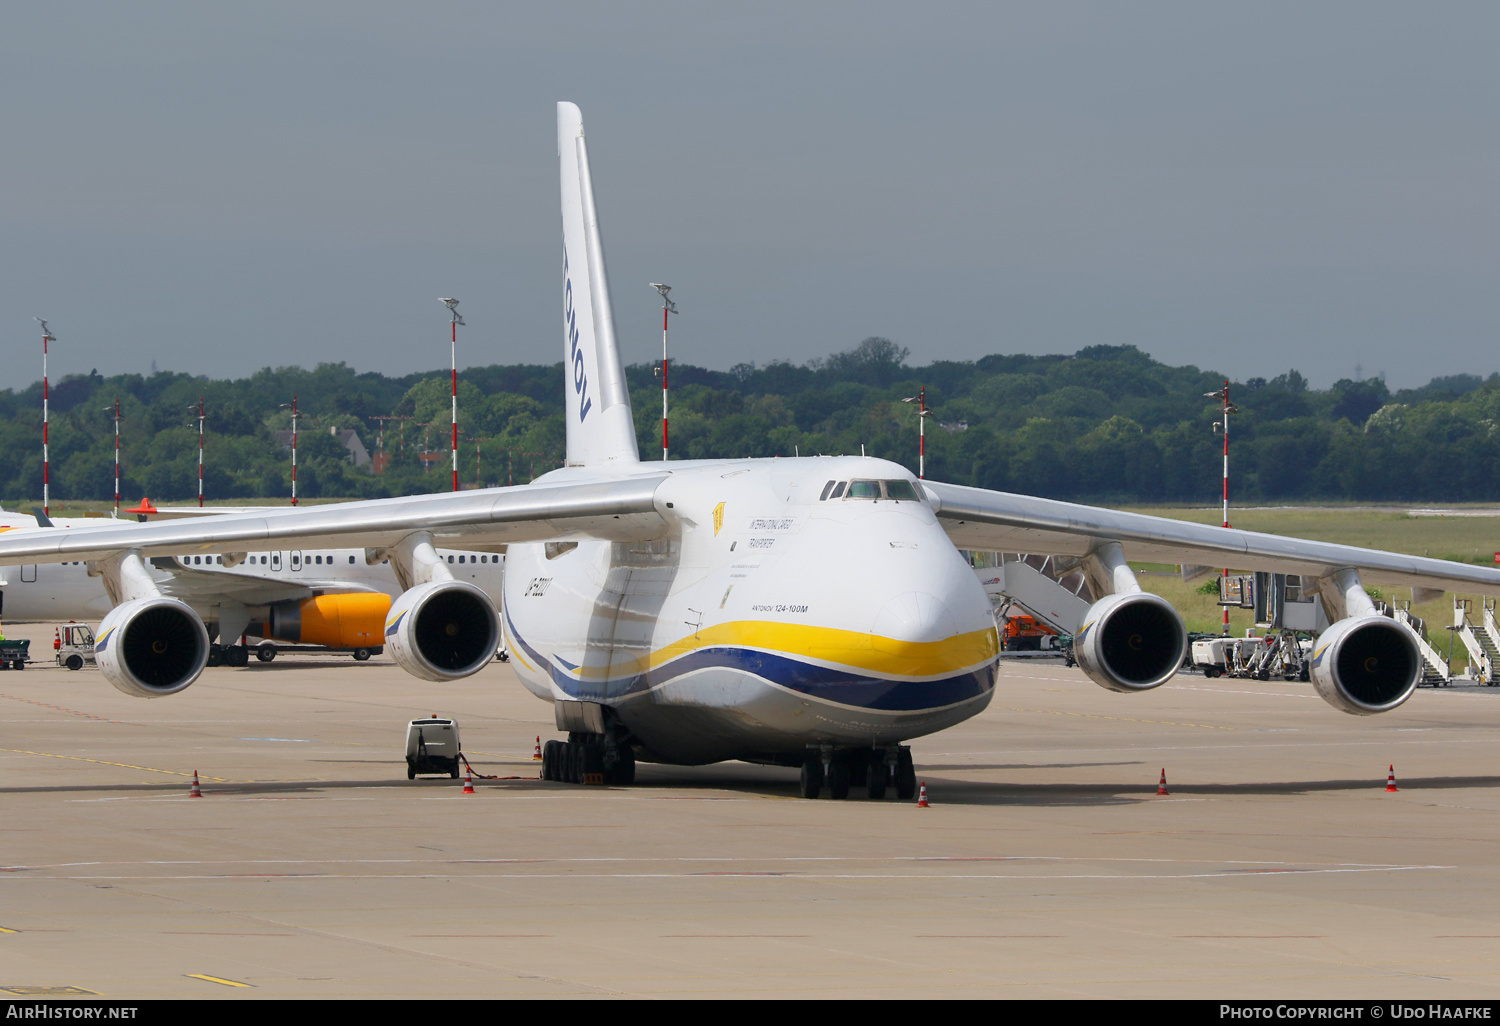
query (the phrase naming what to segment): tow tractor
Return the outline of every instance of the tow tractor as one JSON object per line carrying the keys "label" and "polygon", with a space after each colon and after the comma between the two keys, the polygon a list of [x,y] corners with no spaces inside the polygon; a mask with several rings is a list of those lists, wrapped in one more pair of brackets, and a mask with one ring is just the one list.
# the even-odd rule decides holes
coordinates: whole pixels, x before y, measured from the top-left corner
{"label": "tow tractor", "polygon": [[73,671],[81,670],[85,665],[96,665],[94,648],[95,638],[92,630],[88,625],[71,622],[57,629],[54,642],[56,664]]}

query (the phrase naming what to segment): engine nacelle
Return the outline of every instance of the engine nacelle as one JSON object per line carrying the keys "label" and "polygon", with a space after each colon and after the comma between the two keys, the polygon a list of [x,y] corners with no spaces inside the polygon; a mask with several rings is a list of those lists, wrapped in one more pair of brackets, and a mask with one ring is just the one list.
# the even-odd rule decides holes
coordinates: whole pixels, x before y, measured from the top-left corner
{"label": "engine nacelle", "polygon": [[276,603],[271,606],[269,621],[262,625],[263,637],[293,643],[317,645],[337,649],[378,648],[382,643],[383,627],[392,604],[385,593],[339,593]]}
{"label": "engine nacelle", "polygon": [[385,642],[388,652],[405,671],[419,678],[431,681],[448,681],[472,675],[493,659],[500,643],[499,617],[493,603],[481,589],[469,583],[449,580],[432,582],[407,590],[392,605],[385,621]]}
{"label": "engine nacelle", "polygon": [[1422,674],[1422,660],[1414,635],[1402,624],[1378,614],[1345,618],[1334,623],[1316,639],[1313,649],[1310,679],[1320,696],[1336,708],[1355,715],[1369,715],[1391,710],[1405,702],[1414,691]]}
{"label": "engine nacelle", "polygon": [[204,623],[192,609],[180,600],[163,595],[125,602],[111,610],[101,622],[95,645],[96,662],[104,676],[119,690],[136,697],[153,698],[180,692],[192,684],[207,664],[210,642]]}
{"label": "engine nacelle", "polygon": [[1173,606],[1161,597],[1145,592],[1109,594],[1090,607],[1074,640],[1074,655],[1079,665],[1092,680],[1108,690],[1127,693],[1155,688],[1170,679],[1182,665],[1187,651],[1187,635],[1182,619]]}

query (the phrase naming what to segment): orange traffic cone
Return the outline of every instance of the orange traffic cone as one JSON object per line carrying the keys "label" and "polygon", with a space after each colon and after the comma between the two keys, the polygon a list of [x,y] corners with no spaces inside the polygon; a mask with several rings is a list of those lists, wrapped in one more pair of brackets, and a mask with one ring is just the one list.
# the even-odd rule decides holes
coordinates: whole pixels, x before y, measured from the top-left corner
{"label": "orange traffic cone", "polygon": [[1165,772],[1162,768],[1157,793],[1156,791],[1157,796],[1170,796],[1166,786]]}
{"label": "orange traffic cone", "polygon": [[533,757],[532,756],[533,761],[542,761],[543,758],[539,735],[537,737]]}
{"label": "orange traffic cone", "polygon": [[55,628],[54,633],[54,650],[60,650],[61,645],[60,634],[60,628]]}
{"label": "orange traffic cone", "polygon": [[1389,764],[1388,777],[1387,785],[1385,789],[1386,792],[1397,792],[1398,790],[1395,782],[1393,764]]}
{"label": "orange traffic cone", "polygon": [[471,772],[466,772],[464,787],[462,793],[465,794],[474,794],[475,792],[472,783],[472,779]]}
{"label": "orange traffic cone", "polygon": [[197,771],[195,769],[193,773],[193,778],[189,794],[189,797],[194,797],[196,798],[203,797],[201,790]]}
{"label": "orange traffic cone", "polygon": [[924,780],[920,786],[918,799],[916,807],[921,808],[929,808],[929,804]]}

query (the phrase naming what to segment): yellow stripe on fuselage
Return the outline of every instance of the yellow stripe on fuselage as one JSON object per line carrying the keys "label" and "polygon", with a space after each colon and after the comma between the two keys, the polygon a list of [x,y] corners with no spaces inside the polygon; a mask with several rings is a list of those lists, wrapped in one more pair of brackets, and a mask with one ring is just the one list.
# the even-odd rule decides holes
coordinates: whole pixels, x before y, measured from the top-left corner
{"label": "yellow stripe on fuselage", "polygon": [[579,667],[573,674],[586,679],[603,679],[640,674],[689,653],[709,648],[726,647],[759,649],[855,668],[874,675],[893,677],[936,677],[954,674],[992,661],[998,654],[998,634],[992,629],[979,630],[932,642],[910,642],[866,633],[835,628],[764,621],[736,621],[707,627],[643,657],[613,662],[609,667]]}

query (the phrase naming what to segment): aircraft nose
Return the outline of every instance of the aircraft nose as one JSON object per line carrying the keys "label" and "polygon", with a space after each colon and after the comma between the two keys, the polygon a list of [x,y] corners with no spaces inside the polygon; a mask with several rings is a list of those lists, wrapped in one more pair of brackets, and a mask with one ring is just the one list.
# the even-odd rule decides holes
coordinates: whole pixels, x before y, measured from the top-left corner
{"label": "aircraft nose", "polygon": [[941,641],[954,635],[959,630],[956,619],[943,599],[928,592],[909,591],[892,597],[876,615],[871,631],[880,645],[880,639],[886,639],[905,644]]}

